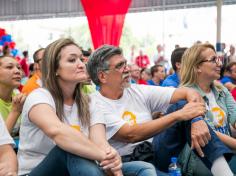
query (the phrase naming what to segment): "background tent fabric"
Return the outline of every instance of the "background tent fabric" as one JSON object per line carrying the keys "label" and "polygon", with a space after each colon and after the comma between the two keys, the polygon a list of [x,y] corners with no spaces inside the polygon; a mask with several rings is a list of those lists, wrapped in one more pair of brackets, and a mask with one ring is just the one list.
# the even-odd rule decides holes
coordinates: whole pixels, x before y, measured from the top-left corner
{"label": "background tent fabric", "polygon": [[81,0],[85,12],[88,20],[91,35],[93,44],[95,49],[99,47],[100,45],[107,44],[118,46],[119,44],[125,17],[126,14],[128,10],[131,0]]}

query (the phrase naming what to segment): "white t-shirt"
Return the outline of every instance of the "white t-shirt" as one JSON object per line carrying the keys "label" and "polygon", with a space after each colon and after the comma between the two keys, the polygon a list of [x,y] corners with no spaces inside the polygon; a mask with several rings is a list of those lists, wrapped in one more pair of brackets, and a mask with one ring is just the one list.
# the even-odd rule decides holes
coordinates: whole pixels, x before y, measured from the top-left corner
{"label": "white t-shirt", "polygon": [[228,128],[227,125],[227,118],[225,112],[216,102],[216,100],[213,92],[212,91],[206,95],[209,101],[209,105],[208,103],[207,108],[212,113],[213,117],[212,119],[209,119],[213,124],[216,130],[224,134],[229,134]]}
{"label": "white t-shirt", "polygon": [[10,144],[14,145],[14,142],[7,129],[5,125],[5,123],[3,119],[2,118],[1,113],[0,116],[0,145]]}
{"label": "white t-shirt", "polygon": [[106,134],[110,144],[119,152],[121,156],[131,154],[134,148],[138,143],[132,144],[118,141],[111,139],[117,132],[125,123],[132,125],[143,123],[152,120],[152,113],[157,111],[161,112],[165,112],[169,106],[172,95],[176,88],[154,86],[140,85],[132,84],[130,88],[126,88],[121,98],[116,100],[109,99],[103,96],[99,92],[95,92],[90,95],[92,101],[90,110],[91,114],[92,121],[96,121],[98,123],[104,123],[106,126]]}
{"label": "white t-shirt", "polygon": [[[51,106],[55,112],[55,103],[52,96],[51,96],[50,92],[43,88],[39,88],[35,90],[30,94],[29,94],[24,104],[22,112],[22,120],[20,130],[20,139],[19,148],[17,156],[18,156],[19,168],[19,175],[27,174],[35,167],[46,157],[49,152],[55,145],[55,144],[45,133],[29,120],[28,114],[33,106],[40,104],[47,104]],[[77,107],[75,103],[71,106],[64,105],[64,109],[65,115],[64,122],[69,125],[74,127],[86,133],[87,133],[87,128],[83,128],[78,118]]]}

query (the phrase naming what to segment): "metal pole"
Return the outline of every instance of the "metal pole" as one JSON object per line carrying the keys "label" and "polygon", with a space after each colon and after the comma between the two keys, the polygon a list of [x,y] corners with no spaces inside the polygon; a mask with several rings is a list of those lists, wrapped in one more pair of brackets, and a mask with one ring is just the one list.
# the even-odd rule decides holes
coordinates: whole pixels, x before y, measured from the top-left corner
{"label": "metal pole", "polygon": [[162,42],[163,52],[163,56],[165,56],[165,47],[164,49],[165,45],[165,16],[166,4],[166,0],[161,1],[163,2],[162,7],[163,8],[162,11]]}
{"label": "metal pole", "polygon": [[221,41],[221,17],[222,3],[223,5],[222,0],[217,0],[217,29],[216,44],[216,51],[218,52],[222,52]]}

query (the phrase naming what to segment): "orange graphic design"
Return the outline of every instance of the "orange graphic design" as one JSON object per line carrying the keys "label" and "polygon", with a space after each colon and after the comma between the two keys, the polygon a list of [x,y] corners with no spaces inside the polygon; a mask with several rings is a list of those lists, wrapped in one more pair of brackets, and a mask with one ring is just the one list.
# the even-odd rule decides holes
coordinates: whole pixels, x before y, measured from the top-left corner
{"label": "orange graphic design", "polygon": [[131,112],[127,111],[125,111],[122,116],[123,119],[127,122],[128,122],[129,125],[132,126],[137,124],[136,120],[136,116]]}
{"label": "orange graphic design", "polygon": [[78,125],[71,125],[71,127],[79,131],[80,131],[80,126]]}
{"label": "orange graphic design", "polygon": [[211,108],[213,109],[211,110],[213,114],[214,118],[216,118],[217,126],[215,127],[222,127],[224,123],[224,119],[225,115],[221,108],[217,107],[213,107],[215,108]]}

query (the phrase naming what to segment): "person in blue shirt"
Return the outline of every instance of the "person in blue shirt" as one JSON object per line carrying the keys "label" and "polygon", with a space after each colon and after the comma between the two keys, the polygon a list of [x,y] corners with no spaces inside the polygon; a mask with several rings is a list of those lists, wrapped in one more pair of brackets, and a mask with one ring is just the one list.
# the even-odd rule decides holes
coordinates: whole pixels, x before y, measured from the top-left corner
{"label": "person in blue shirt", "polygon": [[165,71],[165,67],[162,65],[155,65],[153,66],[152,66],[150,70],[151,74],[151,77],[153,77],[149,80],[147,82],[148,85],[159,86],[161,86],[166,74]]}
{"label": "person in blue shirt", "polygon": [[236,62],[232,62],[228,64],[225,69],[225,73],[224,77],[219,81],[230,91],[231,91],[236,88]]}
{"label": "person in blue shirt", "polygon": [[162,86],[165,87],[178,87],[180,83],[179,74],[181,66],[181,63],[182,57],[184,53],[187,48],[185,47],[180,47],[182,48],[177,48],[172,52],[171,57],[171,61],[172,67],[174,70],[176,72],[170,75],[163,81]]}

